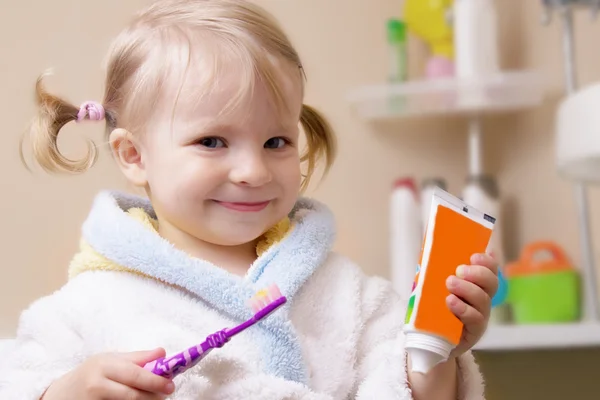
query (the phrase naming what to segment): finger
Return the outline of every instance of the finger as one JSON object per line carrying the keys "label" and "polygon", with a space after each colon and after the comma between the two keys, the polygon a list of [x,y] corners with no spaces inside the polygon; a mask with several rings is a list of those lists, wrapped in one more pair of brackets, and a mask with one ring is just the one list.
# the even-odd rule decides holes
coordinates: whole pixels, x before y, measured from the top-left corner
{"label": "finger", "polygon": [[147,362],[153,361],[161,357],[166,357],[166,351],[162,348],[157,348],[152,350],[140,351],[125,353],[121,354],[124,358],[140,366],[144,366]]}
{"label": "finger", "polygon": [[464,325],[466,333],[476,338],[480,336],[485,330],[487,324],[487,320],[482,313],[475,309],[473,306],[469,305],[455,295],[451,293],[446,299],[447,306],[453,313]]}
{"label": "finger", "polygon": [[474,308],[486,318],[489,314],[491,307],[491,298],[482,288],[471,282],[466,281],[454,276],[450,276],[447,280],[447,286],[450,292]]}
{"label": "finger", "polygon": [[111,380],[107,380],[101,397],[108,399],[133,400],[165,400],[167,397],[161,394],[145,392]]}
{"label": "finger", "polygon": [[457,268],[456,272],[456,276],[466,281],[471,282],[483,289],[487,293],[490,298],[494,297],[499,285],[499,281],[497,275],[492,271],[484,266],[476,265],[467,266],[463,265]]}
{"label": "finger", "polygon": [[476,265],[480,265],[490,269],[493,273],[497,275],[498,271],[498,264],[496,260],[490,255],[486,254],[474,254],[470,260],[472,264]]}
{"label": "finger", "polygon": [[152,393],[157,393],[172,394],[175,388],[173,382],[168,379],[155,374],[148,370],[127,360],[118,360],[122,362],[116,362],[104,369],[104,375],[109,379],[129,387]]}

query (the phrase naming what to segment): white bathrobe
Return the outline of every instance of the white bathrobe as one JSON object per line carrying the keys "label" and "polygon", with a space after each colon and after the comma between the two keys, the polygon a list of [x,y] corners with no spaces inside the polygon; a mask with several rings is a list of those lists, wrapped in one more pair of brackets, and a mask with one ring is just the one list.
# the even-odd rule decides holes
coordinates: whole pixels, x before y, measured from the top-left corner
{"label": "white bathrobe", "polygon": [[[385,279],[366,276],[353,262],[331,251],[334,236],[333,215],[322,205],[312,200],[300,199],[290,217],[293,228],[289,234],[262,254],[244,277],[234,276],[205,261],[190,257],[164,240],[146,223],[127,211],[140,208],[149,219],[155,216],[147,200],[119,193],[103,192],[96,199],[82,230],[82,252],[74,259],[76,274],[58,291],[33,303],[21,316],[16,341],[2,353],[0,368],[0,400],[37,400],[51,383],[90,356],[102,352],[124,352],[164,347],[170,355],[203,341],[207,335],[238,324],[252,315],[245,302],[258,290],[276,282],[288,300],[286,305],[258,324],[235,337],[221,349],[214,350],[196,366],[175,378],[176,392],[169,398],[174,400],[243,399],[312,399],[410,400],[412,396],[407,380],[405,351],[402,330],[405,305]],[[484,398],[482,378],[471,353],[459,357],[459,399],[480,400]]]}

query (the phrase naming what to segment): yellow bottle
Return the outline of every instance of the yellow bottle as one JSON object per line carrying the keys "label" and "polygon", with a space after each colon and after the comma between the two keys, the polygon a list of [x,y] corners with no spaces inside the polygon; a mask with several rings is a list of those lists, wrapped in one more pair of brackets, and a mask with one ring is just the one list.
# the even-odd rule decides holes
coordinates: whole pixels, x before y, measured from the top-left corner
{"label": "yellow bottle", "polygon": [[406,0],[404,6],[404,18],[408,28],[413,34],[423,40],[429,46],[431,54],[427,66],[426,76],[430,78],[449,76],[454,76],[454,57],[453,30],[450,18],[453,8],[453,0]]}

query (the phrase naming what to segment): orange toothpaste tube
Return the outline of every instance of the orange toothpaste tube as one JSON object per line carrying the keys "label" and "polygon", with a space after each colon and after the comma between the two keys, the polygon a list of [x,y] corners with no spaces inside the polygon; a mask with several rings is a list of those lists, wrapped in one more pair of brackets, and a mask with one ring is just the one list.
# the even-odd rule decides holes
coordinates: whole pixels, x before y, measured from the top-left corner
{"label": "orange toothpaste tube", "polygon": [[458,266],[470,263],[472,254],[485,252],[488,246],[496,219],[471,207],[459,199],[436,187],[434,191],[420,259],[408,304],[405,320],[406,349],[411,358],[412,372],[426,373],[439,363],[448,360],[451,351],[459,344],[462,334],[463,324],[449,309],[445,302],[450,293],[446,286],[446,281],[449,276],[454,275]]}

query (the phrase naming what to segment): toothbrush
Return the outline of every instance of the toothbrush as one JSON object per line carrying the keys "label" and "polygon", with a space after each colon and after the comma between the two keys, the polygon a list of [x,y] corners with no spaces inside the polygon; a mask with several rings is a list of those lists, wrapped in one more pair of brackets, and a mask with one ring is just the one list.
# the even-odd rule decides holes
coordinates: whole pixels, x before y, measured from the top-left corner
{"label": "toothbrush", "polygon": [[277,285],[273,284],[267,288],[259,291],[249,300],[249,304],[254,313],[254,316],[236,327],[229,329],[227,328],[212,334],[207,337],[205,341],[172,356],[159,358],[146,364],[144,368],[158,375],[171,379],[184,372],[198,363],[213,349],[222,347],[234,336],[244,331],[272,313],[278,308],[288,301],[281,293]]}

